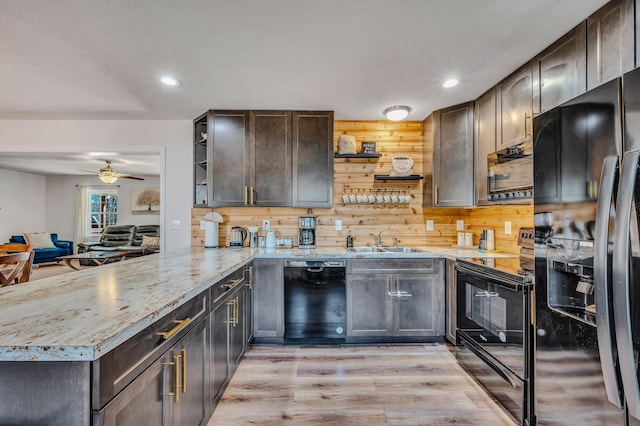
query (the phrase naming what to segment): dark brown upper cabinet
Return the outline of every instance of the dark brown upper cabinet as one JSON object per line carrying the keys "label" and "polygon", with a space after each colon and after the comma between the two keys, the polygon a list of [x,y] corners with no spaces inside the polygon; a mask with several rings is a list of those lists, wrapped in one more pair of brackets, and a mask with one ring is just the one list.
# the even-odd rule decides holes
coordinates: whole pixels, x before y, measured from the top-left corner
{"label": "dark brown upper cabinet", "polygon": [[212,119],[209,126],[209,140],[208,147],[211,160],[209,164],[208,174],[212,191],[209,206],[213,207],[228,206],[245,206],[249,201],[249,188],[251,184],[251,149],[250,116],[249,111],[230,111],[214,110],[211,115]]}
{"label": "dark brown upper cabinet", "polygon": [[485,205],[494,204],[488,201],[488,169],[487,156],[491,153],[496,151],[496,89],[492,88],[475,101],[475,133],[474,156],[474,163],[475,201],[476,205]]}
{"label": "dark brown upper cabinet", "polygon": [[333,129],[334,115],[332,111],[293,111],[293,158],[292,207],[324,207],[329,208],[333,206]]}
{"label": "dark brown upper cabinet", "polygon": [[637,44],[634,39],[634,0],[612,0],[587,19],[587,86],[589,90],[613,79],[634,68],[635,61],[634,57]]}
{"label": "dark brown upper cabinet", "polygon": [[534,113],[545,112],[565,102],[586,91],[586,23],[583,22],[540,53],[534,60],[534,100],[533,104]]}
{"label": "dark brown upper cabinet", "polygon": [[498,125],[497,132],[497,142],[496,147],[498,150],[524,141],[531,138],[532,132],[533,98],[533,63],[530,62],[523,66],[497,85],[497,96],[499,117],[497,120]]}
{"label": "dark brown upper cabinet", "polygon": [[250,170],[251,174],[249,194],[249,201],[251,205],[260,206],[289,206],[291,201],[291,111],[250,111],[251,147],[251,165]]}
{"label": "dark brown upper cabinet", "polygon": [[[474,102],[470,102],[437,111],[433,113],[433,205],[437,206],[473,206],[473,200],[474,170],[473,166],[474,148]],[[428,201],[424,200],[426,206]]]}
{"label": "dark brown upper cabinet", "polygon": [[[286,206],[315,207],[332,206],[333,168],[333,112],[296,112],[280,110],[213,110],[194,120],[194,137],[196,141],[194,151],[195,207]],[[198,139],[205,119],[207,123],[208,134],[205,143],[198,143],[202,138]],[[206,152],[206,162],[202,159]]]}

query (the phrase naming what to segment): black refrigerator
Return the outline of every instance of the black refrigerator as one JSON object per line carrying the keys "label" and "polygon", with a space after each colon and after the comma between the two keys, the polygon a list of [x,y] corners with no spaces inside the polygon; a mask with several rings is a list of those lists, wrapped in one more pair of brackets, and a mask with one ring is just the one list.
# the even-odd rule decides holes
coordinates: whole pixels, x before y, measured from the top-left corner
{"label": "black refrigerator", "polygon": [[534,222],[536,242],[535,251],[535,318],[534,385],[535,423],[542,425],[640,425],[640,395],[638,360],[640,341],[640,250],[638,235],[640,204],[636,205],[636,196],[640,197],[639,151],[640,147],[640,69],[618,78],[536,117],[534,121]]}

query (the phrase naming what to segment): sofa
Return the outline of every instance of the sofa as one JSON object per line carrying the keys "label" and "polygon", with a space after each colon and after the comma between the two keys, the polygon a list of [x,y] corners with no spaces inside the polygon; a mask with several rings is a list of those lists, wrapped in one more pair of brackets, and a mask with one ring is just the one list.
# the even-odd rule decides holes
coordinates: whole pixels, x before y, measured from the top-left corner
{"label": "sofa", "polygon": [[[34,256],[33,264],[36,264],[50,262],[57,262],[57,257],[74,254],[74,242],[69,240],[58,240],[58,233],[51,233],[51,240],[55,248],[33,248]],[[14,235],[10,237],[10,243],[19,244],[27,244],[26,240],[23,235]]]}
{"label": "sofa", "polygon": [[[159,252],[159,245],[160,229],[159,225],[113,225],[105,228],[98,242],[87,242],[78,244],[78,253],[90,251],[114,251],[127,252],[131,256],[146,255]],[[152,244],[147,243],[150,240]]]}

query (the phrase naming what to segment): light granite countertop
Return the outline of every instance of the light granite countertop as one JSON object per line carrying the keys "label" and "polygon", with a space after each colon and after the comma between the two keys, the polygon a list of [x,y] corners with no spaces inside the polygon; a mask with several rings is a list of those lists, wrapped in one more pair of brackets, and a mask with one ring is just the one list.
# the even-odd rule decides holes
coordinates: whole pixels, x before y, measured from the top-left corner
{"label": "light granite countertop", "polygon": [[481,253],[477,250],[440,247],[424,247],[429,252],[413,253],[350,253],[344,247],[309,249],[265,249],[233,248],[215,249],[189,248],[168,253],[151,255],[43,279],[21,285],[0,288],[0,361],[92,361],[105,354],[238,268],[255,258],[355,258],[378,257],[392,258],[473,257],[512,257],[516,255],[501,253]]}

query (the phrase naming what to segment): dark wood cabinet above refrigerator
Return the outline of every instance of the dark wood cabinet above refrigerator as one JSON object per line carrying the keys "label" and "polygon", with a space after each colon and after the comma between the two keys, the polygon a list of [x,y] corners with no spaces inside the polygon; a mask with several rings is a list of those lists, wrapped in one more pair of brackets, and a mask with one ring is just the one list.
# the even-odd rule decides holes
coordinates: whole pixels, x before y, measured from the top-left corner
{"label": "dark wood cabinet above refrigerator", "polygon": [[331,207],[333,183],[333,111],[310,112],[275,110],[212,110],[194,120],[194,207],[284,206],[305,207]]}

